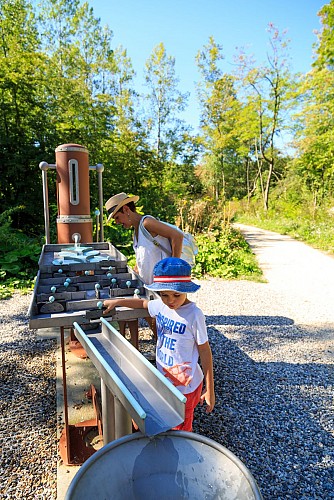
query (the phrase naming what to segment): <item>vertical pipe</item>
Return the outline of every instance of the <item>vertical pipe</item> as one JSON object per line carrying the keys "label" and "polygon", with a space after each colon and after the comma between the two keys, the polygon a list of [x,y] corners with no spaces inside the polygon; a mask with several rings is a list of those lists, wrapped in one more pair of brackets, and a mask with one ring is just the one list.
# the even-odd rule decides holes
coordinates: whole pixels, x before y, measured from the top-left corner
{"label": "vertical pipe", "polygon": [[102,415],[103,437],[103,441],[104,445],[114,440],[115,440],[115,417],[114,398],[110,391],[101,378],[101,388],[102,410]]}
{"label": "vertical pipe", "polygon": [[62,372],[63,384],[63,393],[64,413],[65,427],[66,449],[66,456],[67,460],[66,463],[68,464],[72,463],[70,461],[71,458],[70,453],[70,437],[69,433],[68,412],[67,387],[66,378],[66,371],[65,348],[64,327],[60,327],[61,345]]}
{"label": "vertical pipe", "polygon": [[100,211],[98,208],[96,211],[95,209],[96,221],[96,242],[97,242],[101,241],[99,239],[99,225],[100,215]]}
{"label": "vertical pipe", "polygon": [[50,235],[49,214],[49,209],[48,192],[48,188],[47,171],[50,165],[46,162],[42,162],[38,165],[42,171],[43,196],[44,210],[45,232],[45,234],[46,244],[50,244]]}
{"label": "vertical pipe", "polygon": [[131,417],[117,398],[114,399],[115,411],[115,439],[119,439],[119,438],[132,433],[132,422]]}
{"label": "vertical pipe", "polygon": [[102,174],[103,170],[104,172],[104,168],[103,164],[98,164],[96,165],[96,169],[98,176],[98,186],[99,200],[100,220],[100,225],[99,223],[100,229],[100,241],[103,242],[104,240],[103,216],[103,195]]}

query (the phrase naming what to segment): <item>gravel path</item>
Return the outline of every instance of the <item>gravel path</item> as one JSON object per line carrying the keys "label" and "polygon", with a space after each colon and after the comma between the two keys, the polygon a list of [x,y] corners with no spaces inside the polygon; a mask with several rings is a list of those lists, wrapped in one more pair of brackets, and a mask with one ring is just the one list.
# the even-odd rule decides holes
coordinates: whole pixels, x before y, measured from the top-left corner
{"label": "gravel path", "polygon": [[[334,404],[333,397],[334,375],[334,309],[333,305],[334,259],[286,237],[246,226],[239,226],[256,252],[268,282],[227,281],[216,279],[200,280],[201,288],[193,298],[205,312],[214,359],[217,404],[214,412],[207,416],[201,407],[196,410],[194,431],[207,436],[227,447],[241,459],[256,478],[264,499],[319,500],[334,499]],[[57,470],[55,357],[56,345],[55,340],[42,340],[28,328],[26,313],[30,297],[17,295],[12,299],[0,301],[0,322],[1,326],[0,349],[1,396],[0,431],[1,452],[0,467],[1,480],[0,499],[55,499]]]}
{"label": "gravel path", "polygon": [[43,340],[28,328],[27,313],[30,297],[17,294],[12,298],[0,301],[0,377],[1,381],[0,390],[0,499],[55,499],[57,482],[57,435],[56,406],[56,340]]}
{"label": "gravel path", "polygon": [[217,408],[209,417],[201,410],[197,411],[194,432],[205,434],[233,451],[245,464],[256,478],[264,499],[327,500],[334,498],[334,300],[333,292],[334,274],[334,259],[301,243],[275,233],[238,225],[258,257],[268,283],[252,283],[241,281],[206,280],[197,294],[196,302],[205,312],[214,356]]}

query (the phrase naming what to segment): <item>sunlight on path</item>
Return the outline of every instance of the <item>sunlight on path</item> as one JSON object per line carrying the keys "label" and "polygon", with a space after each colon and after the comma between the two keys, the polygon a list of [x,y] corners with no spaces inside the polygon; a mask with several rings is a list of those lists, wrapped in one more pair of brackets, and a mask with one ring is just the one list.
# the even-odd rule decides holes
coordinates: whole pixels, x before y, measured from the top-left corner
{"label": "sunlight on path", "polygon": [[240,230],[256,255],[265,277],[268,281],[268,287],[283,296],[287,308],[295,321],[299,323],[334,323],[334,258],[325,254],[287,236],[254,227],[241,224],[233,224],[236,228]]}

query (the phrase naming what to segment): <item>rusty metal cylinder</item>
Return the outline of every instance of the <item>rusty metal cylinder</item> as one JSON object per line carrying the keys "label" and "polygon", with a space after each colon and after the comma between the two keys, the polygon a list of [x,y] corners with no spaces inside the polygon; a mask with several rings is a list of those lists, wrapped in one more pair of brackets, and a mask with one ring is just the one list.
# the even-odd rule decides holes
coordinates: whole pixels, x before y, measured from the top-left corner
{"label": "rusty metal cylinder", "polygon": [[93,240],[93,223],[90,214],[89,170],[88,150],[85,147],[77,144],[64,144],[57,147],[55,151],[56,155],[57,189],[57,200],[58,206],[57,229],[58,243],[73,243],[75,234],[79,239],[82,243],[91,243]]}

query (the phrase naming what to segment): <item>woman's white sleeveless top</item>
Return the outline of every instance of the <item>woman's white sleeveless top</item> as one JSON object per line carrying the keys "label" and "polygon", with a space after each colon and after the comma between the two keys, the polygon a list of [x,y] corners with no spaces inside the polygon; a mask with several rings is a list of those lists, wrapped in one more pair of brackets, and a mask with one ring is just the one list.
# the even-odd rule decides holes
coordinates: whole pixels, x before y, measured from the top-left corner
{"label": "woman's white sleeveless top", "polygon": [[170,251],[168,255],[162,249],[147,238],[139,228],[138,231],[138,240],[135,234],[134,235],[133,247],[135,252],[138,272],[145,284],[151,284],[153,281],[153,270],[156,263],[165,258],[171,256],[171,245],[169,240],[159,235],[155,236],[154,239]]}

